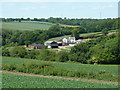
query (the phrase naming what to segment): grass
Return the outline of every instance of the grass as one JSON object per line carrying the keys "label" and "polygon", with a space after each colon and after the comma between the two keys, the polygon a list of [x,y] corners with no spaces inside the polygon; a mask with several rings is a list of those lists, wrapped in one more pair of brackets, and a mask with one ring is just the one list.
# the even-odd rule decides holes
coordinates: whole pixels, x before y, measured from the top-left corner
{"label": "grass", "polygon": [[[98,72],[102,70],[103,71],[107,72],[114,75],[118,75],[118,65],[94,65],[86,64],[74,63],[68,62],[64,63],[60,62],[51,62],[52,64],[56,66],[65,68],[71,70],[81,70],[79,69],[86,70],[91,72],[94,71],[92,72],[97,72],[98,70]],[[47,62],[49,61],[44,61],[32,59],[26,59],[20,58],[6,57],[2,57],[2,63],[5,64],[17,64],[30,63],[34,63],[38,62],[36,63],[43,62]]]}
{"label": "grass", "polygon": [[3,73],[2,76],[2,88],[118,88],[118,86],[117,85],[107,84],[97,83],[87,82],[79,81],[71,80],[59,79],[47,78],[39,77],[27,76],[21,75],[9,74]]}
{"label": "grass", "polygon": [[4,29],[9,30],[22,30],[20,31],[29,30],[39,30],[37,29],[42,30],[48,30],[48,28],[53,24],[51,23],[44,22],[30,21],[25,21],[27,22],[0,22],[1,23],[2,23],[2,27],[1,27],[4,31]]}

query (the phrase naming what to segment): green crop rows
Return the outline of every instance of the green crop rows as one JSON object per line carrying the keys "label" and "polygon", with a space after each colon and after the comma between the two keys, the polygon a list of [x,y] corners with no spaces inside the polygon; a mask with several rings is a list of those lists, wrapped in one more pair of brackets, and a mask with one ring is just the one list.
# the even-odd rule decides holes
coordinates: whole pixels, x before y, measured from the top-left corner
{"label": "green crop rows", "polygon": [[2,23],[2,29],[5,30],[3,29],[8,30],[22,30],[20,31],[27,30],[46,30],[53,24],[49,23],[41,22],[0,22],[1,23]]}
{"label": "green crop rows", "polygon": [[117,88],[118,86],[116,85],[108,84],[94,83],[90,82],[86,82],[71,80],[58,79],[48,78],[37,77],[31,76],[17,75],[11,74],[7,74],[3,73],[2,76],[3,77],[2,80],[2,87],[5,88]]}

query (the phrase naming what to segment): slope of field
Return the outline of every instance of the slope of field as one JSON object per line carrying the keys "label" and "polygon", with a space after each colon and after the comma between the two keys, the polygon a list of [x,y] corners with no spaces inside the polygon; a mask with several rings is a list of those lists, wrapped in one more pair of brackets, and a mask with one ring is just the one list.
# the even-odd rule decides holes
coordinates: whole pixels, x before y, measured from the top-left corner
{"label": "slope of field", "polygon": [[74,80],[56,79],[58,78],[48,78],[50,77],[46,78],[42,77],[34,76],[20,75],[16,74],[2,73],[2,88],[118,88],[118,86],[117,85],[109,84],[96,83],[90,82],[86,82]]}
{"label": "slope of field", "polygon": [[[114,75],[118,75],[118,65],[97,65],[83,64],[75,63],[71,63],[65,62],[67,63],[57,62],[50,62],[54,64],[52,65],[58,66],[69,69],[70,70],[80,70],[80,69],[84,70],[91,71],[95,72],[103,70],[104,71],[110,73]],[[28,63],[43,62],[47,62],[49,61],[44,61],[32,59],[17,58],[11,57],[2,57],[2,63],[5,64],[19,64]]]}
{"label": "slope of field", "polygon": [[0,22],[1,23],[2,23],[2,29],[5,30],[3,29],[10,30],[22,30],[20,31],[25,30],[39,30],[37,29],[42,30],[46,30],[53,24],[51,23],[44,22],[30,21],[25,21],[27,22]]}

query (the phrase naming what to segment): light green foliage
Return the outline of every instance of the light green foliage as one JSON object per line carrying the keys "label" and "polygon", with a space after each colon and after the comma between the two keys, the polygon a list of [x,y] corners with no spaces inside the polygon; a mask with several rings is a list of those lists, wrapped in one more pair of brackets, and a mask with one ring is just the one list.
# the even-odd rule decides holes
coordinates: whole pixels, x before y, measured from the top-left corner
{"label": "light green foliage", "polygon": [[33,21],[34,22],[30,21],[26,21],[26,22],[0,22],[1,23],[2,23],[2,29],[9,30],[22,30],[20,31],[29,30],[48,30],[48,28],[53,24],[45,22],[41,22]]}
{"label": "light green foliage", "polygon": [[56,53],[56,52],[52,50],[42,49],[38,52],[40,53],[36,56],[38,58],[36,59],[47,61],[55,61]]}
{"label": "light green foliage", "polygon": [[10,53],[11,56],[16,57],[21,57],[21,58],[25,57],[26,53],[26,49],[23,47],[16,47],[18,46],[11,48]]}
{"label": "light green foliage", "polygon": [[96,61],[98,63],[107,63],[105,64],[113,63],[114,65],[114,63],[118,64],[119,63],[118,54],[119,56],[118,45],[118,37],[117,37],[113,34],[114,35],[109,35],[111,36],[104,38],[103,36],[103,39],[101,39],[100,43],[96,44],[95,46],[90,48],[90,50],[92,53],[91,59],[94,61]]}
{"label": "light green foliage", "polygon": [[3,73],[2,76],[3,76],[2,80],[2,84],[3,88],[115,88],[119,87],[117,85],[107,84],[98,83],[86,82],[81,81],[69,80],[59,79],[45,78],[39,77],[29,76],[19,75],[7,74]]}
{"label": "light green foliage", "polygon": [[69,56],[69,53],[65,51],[61,51],[57,53],[57,61],[64,62],[68,61],[69,59],[68,54]]}

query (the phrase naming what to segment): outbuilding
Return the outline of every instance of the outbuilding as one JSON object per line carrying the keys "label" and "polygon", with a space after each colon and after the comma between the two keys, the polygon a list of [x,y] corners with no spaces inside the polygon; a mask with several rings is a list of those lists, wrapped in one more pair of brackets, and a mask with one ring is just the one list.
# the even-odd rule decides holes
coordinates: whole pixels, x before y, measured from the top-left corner
{"label": "outbuilding", "polygon": [[54,41],[47,41],[43,44],[49,48],[58,48],[58,43]]}
{"label": "outbuilding", "polygon": [[38,44],[34,43],[29,45],[28,44],[28,48],[33,49],[40,49],[44,48],[44,45],[42,44]]}

